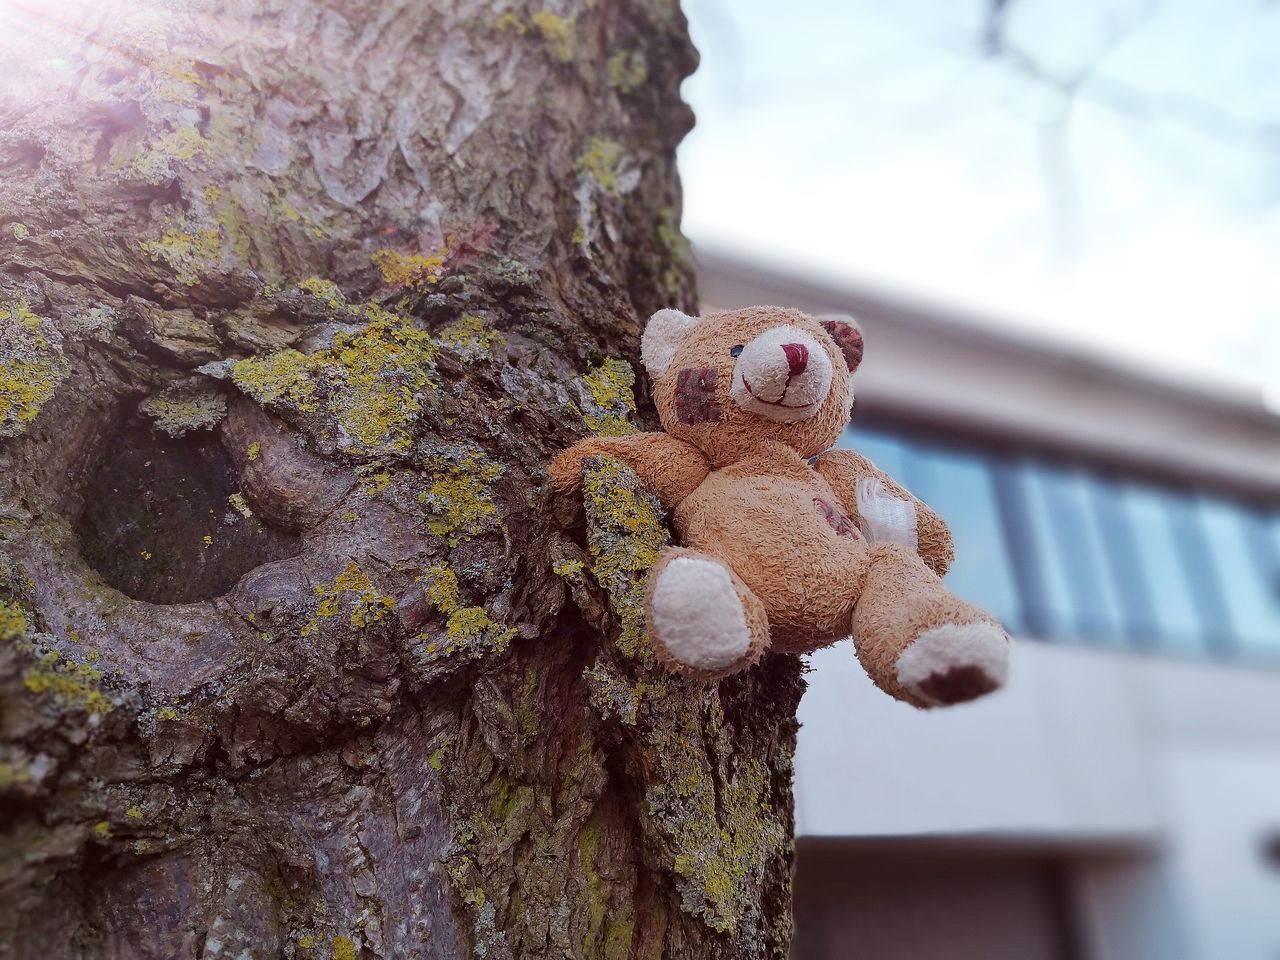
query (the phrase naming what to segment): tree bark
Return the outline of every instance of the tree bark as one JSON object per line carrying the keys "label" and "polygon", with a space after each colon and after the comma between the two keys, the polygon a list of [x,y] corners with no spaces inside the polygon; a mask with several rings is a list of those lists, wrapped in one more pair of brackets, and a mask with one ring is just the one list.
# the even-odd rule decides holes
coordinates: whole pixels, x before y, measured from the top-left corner
{"label": "tree bark", "polygon": [[551,499],[544,466],[580,435],[656,424],[643,384],[632,385],[641,319],[662,306],[695,307],[691,267],[681,234],[674,148],[692,123],[677,87],[697,61],[673,0],[587,0],[544,7],[468,0],[212,0],[159,4],[85,2],[0,5],[0,893],[0,956],[22,958],[785,957],[790,936],[791,760],[802,668],[786,656],[718,685],[678,679],[654,664],[639,611],[645,571],[667,534],[659,505],[615,461],[590,464],[583,505]]}

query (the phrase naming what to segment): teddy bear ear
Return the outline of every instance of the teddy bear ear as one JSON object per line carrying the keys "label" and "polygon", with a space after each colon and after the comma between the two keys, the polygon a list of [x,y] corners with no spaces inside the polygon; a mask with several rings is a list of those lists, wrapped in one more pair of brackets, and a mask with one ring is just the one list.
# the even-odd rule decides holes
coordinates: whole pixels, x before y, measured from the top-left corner
{"label": "teddy bear ear", "polygon": [[653,314],[646,325],[641,342],[641,360],[651,378],[659,376],[670,366],[680,344],[698,324],[698,319],[675,309],[662,309]]}
{"label": "teddy bear ear", "polygon": [[860,327],[855,318],[846,314],[831,314],[814,317],[833,339],[844,357],[848,369],[851,374],[856,371],[862,360],[864,351],[864,341]]}

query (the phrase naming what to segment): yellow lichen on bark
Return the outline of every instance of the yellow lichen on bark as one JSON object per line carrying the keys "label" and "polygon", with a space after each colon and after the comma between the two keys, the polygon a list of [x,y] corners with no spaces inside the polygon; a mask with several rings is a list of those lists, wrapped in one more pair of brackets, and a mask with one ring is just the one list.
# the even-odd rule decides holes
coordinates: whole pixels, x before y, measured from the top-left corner
{"label": "yellow lichen on bark", "polygon": [[634,384],[636,375],[629,363],[609,356],[599,366],[592,369],[582,378],[591,396],[590,408],[582,412],[583,422],[595,433],[605,436],[620,436],[637,431],[628,418],[635,412]]}
{"label": "yellow lichen on bark", "polygon": [[489,486],[502,472],[499,465],[487,459],[482,451],[470,447],[463,450],[449,462],[433,471],[432,485],[419,498],[435,515],[427,520],[426,527],[432,534],[447,538],[452,545],[483,531],[497,514],[497,509],[490,494]]}
{"label": "yellow lichen on bark", "polygon": [[62,338],[52,323],[36,315],[25,300],[21,300],[0,307],[0,437],[13,437],[24,431],[54,394],[67,373],[67,365],[61,349]]}
{"label": "yellow lichen on bark", "polygon": [[179,437],[191,431],[207,429],[217,425],[226,415],[226,402],[222,395],[211,389],[187,387],[172,387],[147,397],[138,408],[154,421],[157,429],[173,437]]}
{"label": "yellow lichen on bark", "polygon": [[434,284],[439,280],[445,259],[443,254],[429,256],[414,252],[406,253],[387,248],[373,252],[372,261],[387,286],[398,288],[417,289]]}
{"label": "yellow lichen on bark", "polygon": [[232,380],[239,389],[263,405],[287,404],[304,412],[314,409],[315,384],[310,374],[312,359],[291,347],[266,356],[249,358],[235,363],[232,370]]}
{"label": "yellow lichen on bark", "polygon": [[481,317],[473,315],[464,315],[456,321],[445,326],[437,332],[436,338],[440,345],[465,361],[472,361],[488,355],[503,343],[505,338],[501,332],[492,328]]}
{"label": "yellow lichen on bark", "polygon": [[186,286],[197,286],[201,281],[202,275],[220,264],[223,256],[222,232],[218,224],[207,225],[185,219],[174,226],[169,226],[158,239],[140,241],[139,246],[152,262],[162,262],[170,268],[179,282]]}
{"label": "yellow lichen on bark", "polygon": [[25,635],[28,623],[25,614],[20,606],[0,601],[0,641],[14,641],[22,639]]}
{"label": "yellow lichen on bark", "polygon": [[460,607],[461,590],[456,574],[446,564],[432,566],[428,572],[432,581],[427,591],[427,600],[437,610],[447,616],[443,646],[427,634],[421,634],[417,639],[425,641],[423,652],[430,656],[440,653],[450,655],[461,652],[473,659],[488,652],[495,653],[503,652],[517,632],[514,628],[508,628],[493,620],[487,610],[478,606]]}
{"label": "yellow lichen on bark", "polygon": [[427,592],[427,599],[432,605],[445,614],[452,613],[458,606],[460,595],[460,587],[455,573],[447,565],[435,565],[428,571],[432,578],[432,582]]}
{"label": "yellow lichen on bark", "polygon": [[606,64],[607,81],[609,86],[624,94],[632,92],[645,82],[648,74],[647,66],[644,56],[637,51],[619,51],[610,56]]}
{"label": "yellow lichen on bark", "polygon": [[359,332],[339,335],[332,350],[321,356],[322,370],[332,387],[327,403],[355,452],[367,452],[386,444],[396,451],[407,450],[412,440],[407,428],[422,408],[417,393],[432,384],[430,375],[436,350],[428,335],[402,319],[377,308],[369,324]]}
{"label": "yellow lichen on bark", "polygon": [[411,425],[422,409],[420,393],[434,387],[432,376],[437,348],[428,334],[402,317],[370,302],[359,308],[347,306],[335,290],[311,281],[307,291],[322,299],[338,303],[352,320],[365,322],[360,330],[339,332],[331,346],[308,355],[291,348],[234,363],[231,380],[242,391],[260,403],[286,414],[320,415],[317,429],[336,428],[342,451],[358,456],[406,452],[412,444]]}
{"label": "yellow lichen on bark", "polygon": [[619,651],[629,657],[637,658],[648,667],[655,662],[645,634],[644,597],[648,572],[656,561],[660,551],[670,540],[657,499],[644,490],[631,471],[615,459],[604,457],[589,462],[584,474],[584,498],[589,524],[588,548],[592,558],[592,573],[597,582],[608,593],[610,603],[621,622],[621,633],[617,641]]}
{"label": "yellow lichen on bark", "polygon": [[83,710],[91,714],[104,715],[111,711],[112,703],[98,685],[104,674],[87,663],[81,664],[64,658],[56,652],[50,652],[40,657],[24,675],[24,685],[31,694],[51,697],[63,708],[73,710]]}
{"label": "yellow lichen on bark", "polygon": [[535,12],[531,18],[532,25],[537,29],[553,58],[562,63],[571,63],[574,57],[574,42],[575,20],[559,16],[550,10],[545,9]]}
{"label": "yellow lichen on bark", "polygon": [[616,197],[619,191],[617,168],[622,155],[622,145],[617,141],[609,138],[597,136],[592,138],[587,149],[579,158],[577,164],[579,171],[590,174],[603,190]]}
{"label": "yellow lichen on bark", "polygon": [[368,576],[353,560],[348,560],[347,567],[337,575],[331,583],[317,585],[315,589],[318,596],[322,598],[316,610],[315,617],[327,618],[336,616],[341,610],[344,598],[350,602],[349,620],[353,627],[362,629],[370,624],[382,621],[388,612],[395,608],[395,599],[378,591]]}

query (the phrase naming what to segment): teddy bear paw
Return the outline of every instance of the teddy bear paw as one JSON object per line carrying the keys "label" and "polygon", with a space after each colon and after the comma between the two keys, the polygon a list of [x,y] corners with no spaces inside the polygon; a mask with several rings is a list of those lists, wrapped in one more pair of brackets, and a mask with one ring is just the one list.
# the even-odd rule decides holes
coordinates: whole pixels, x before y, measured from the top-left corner
{"label": "teddy bear paw", "polygon": [[999,625],[986,621],[963,624],[945,624],[925,630],[898,657],[896,669],[897,682],[927,706],[934,706],[957,704],[978,698],[999,688],[1007,678],[1009,637]]}
{"label": "teddy bear paw", "polygon": [[680,672],[703,677],[723,676],[745,666],[758,655],[760,645],[755,643],[744,605],[728,569],[719,562],[692,556],[675,556],[658,570],[651,592],[649,616],[649,634],[659,658]]}

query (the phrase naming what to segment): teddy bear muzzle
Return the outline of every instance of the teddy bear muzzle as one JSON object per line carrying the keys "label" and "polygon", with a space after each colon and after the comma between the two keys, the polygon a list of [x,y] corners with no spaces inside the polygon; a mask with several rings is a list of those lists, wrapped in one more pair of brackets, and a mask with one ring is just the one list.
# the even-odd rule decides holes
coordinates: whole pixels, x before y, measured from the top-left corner
{"label": "teddy bear muzzle", "polygon": [[744,410],[776,422],[795,423],[812,417],[822,406],[830,391],[833,373],[832,364],[827,352],[811,334],[795,326],[781,325],[765,331],[743,347],[736,360],[731,393],[733,400]]}

